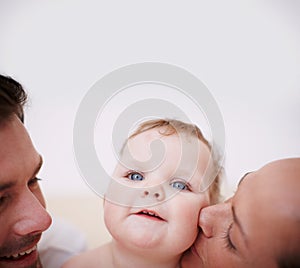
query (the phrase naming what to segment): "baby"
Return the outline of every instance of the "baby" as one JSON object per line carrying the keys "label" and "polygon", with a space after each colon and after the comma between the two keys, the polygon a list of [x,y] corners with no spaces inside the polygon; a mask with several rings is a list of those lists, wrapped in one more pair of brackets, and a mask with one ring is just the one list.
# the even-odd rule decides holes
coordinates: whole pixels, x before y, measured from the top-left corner
{"label": "baby", "polygon": [[[117,194],[113,186],[109,188],[104,201],[104,217],[106,226],[112,236],[112,241],[102,246],[72,258],[62,267],[66,268],[87,267],[91,268],[96,267],[113,268],[126,267],[151,268],[156,267],[173,268],[178,267],[182,253],[192,245],[198,234],[198,219],[199,213],[202,208],[217,202],[219,197],[219,168],[215,165],[209,165],[211,154],[211,147],[197,126],[176,120],[168,120],[159,119],[143,122],[127,140],[121,152],[121,157],[113,174],[113,181],[122,186],[134,190],[126,192],[126,204],[115,201],[113,196],[117,197],[121,192]],[[203,182],[214,168],[216,176],[207,190],[203,188]],[[160,154],[159,148],[164,148],[164,155]],[[157,141],[161,142],[158,147],[154,146]]]}

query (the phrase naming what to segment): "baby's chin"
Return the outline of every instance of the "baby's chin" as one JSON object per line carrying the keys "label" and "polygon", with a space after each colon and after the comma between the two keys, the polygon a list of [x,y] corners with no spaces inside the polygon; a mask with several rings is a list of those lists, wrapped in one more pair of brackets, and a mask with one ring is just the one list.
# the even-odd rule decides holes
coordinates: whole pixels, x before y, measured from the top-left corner
{"label": "baby's chin", "polygon": [[139,250],[144,250],[146,249],[151,250],[156,250],[161,247],[162,244],[164,244],[167,237],[168,232],[167,227],[167,222],[163,221],[149,219],[144,216],[134,215],[126,219],[123,230],[126,230],[125,234],[121,232],[116,235],[112,234],[115,239],[121,243],[125,243],[134,249]]}

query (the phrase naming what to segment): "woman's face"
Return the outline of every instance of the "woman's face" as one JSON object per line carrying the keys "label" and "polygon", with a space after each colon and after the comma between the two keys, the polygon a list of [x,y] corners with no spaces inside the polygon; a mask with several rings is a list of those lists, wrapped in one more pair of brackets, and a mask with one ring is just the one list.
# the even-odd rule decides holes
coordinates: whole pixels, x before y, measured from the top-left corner
{"label": "woman's face", "polygon": [[258,171],[247,174],[241,182],[235,195],[225,203],[205,208],[200,212],[199,224],[202,230],[199,235],[194,245],[186,254],[182,261],[182,268],[213,267],[277,267],[277,260],[290,246],[295,247],[291,241],[299,241],[299,224],[297,221],[299,218],[300,195],[299,197],[300,182],[299,178],[300,172],[300,159],[296,160],[284,160],[275,162],[268,165]]}

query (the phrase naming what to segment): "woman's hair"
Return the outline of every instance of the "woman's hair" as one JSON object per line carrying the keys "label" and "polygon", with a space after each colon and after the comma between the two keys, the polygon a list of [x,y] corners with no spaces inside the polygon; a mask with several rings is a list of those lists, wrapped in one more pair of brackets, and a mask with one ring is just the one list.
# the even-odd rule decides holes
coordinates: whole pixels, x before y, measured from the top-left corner
{"label": "woman's hair", "polygon": [[[213,157],[212,149],[210,144],[203,135],[200,129],[196,125],[183,122],[178,120],[172,119],[155,119],[153,120],[149,120],[141,123],[129,137],[128,140],[146,131],[159,128],[159,133],[164,136],[167,136],[175,134],[178,132],[181,134],[185,134],[186,137],[194,137],[204,143],[208,148]],[[213,159],[214,163],[214,167],[217,171],[216,177],[213,179],[211,184],[208,189],[209,193],[210,200],[210,204],[215,204],[219,202],[220,196],[220,188],[222,168],[217,160],[218,159]]]}
{"label": "woman's hair", "polygon": [[22,122],[24,122],[24,113],[23,109],[25,102],[26,104],[27,96],[23,88],[18,82],[11,78],[6,76],[0,75],[0,125],[4,123],[10,119],[13,114],[15,114],[19,117]]}

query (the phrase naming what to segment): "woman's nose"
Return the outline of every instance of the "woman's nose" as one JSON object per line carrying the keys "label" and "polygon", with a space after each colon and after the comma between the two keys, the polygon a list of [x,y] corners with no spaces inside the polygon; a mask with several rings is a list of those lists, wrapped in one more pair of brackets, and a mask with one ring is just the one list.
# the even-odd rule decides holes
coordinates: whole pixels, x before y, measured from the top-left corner
{"label": "woman's nose", "polygon": [[20,200],[20,204],[17,207],[15,212],[17,216],[16,215],[16,220],[14,225],[13,230],[16,235],[22,236],[30,234],[38,234],[48,229],[51,224],[52,220],[50,215],[46,210],[44,206],[36,196],[31,192],[27,192],[29,193],[24,194]]}
{"label": "woman's nose", "polygon": [[206,207],[201,210],[199,218],[199,226],[202,230],[203,234],[204,235],[208,238],[213,237],[217,233],[221,226],[229,220],[230,216],[230,204],[228,203],[221,203],[223,204],[219,204],[211,206]]}

